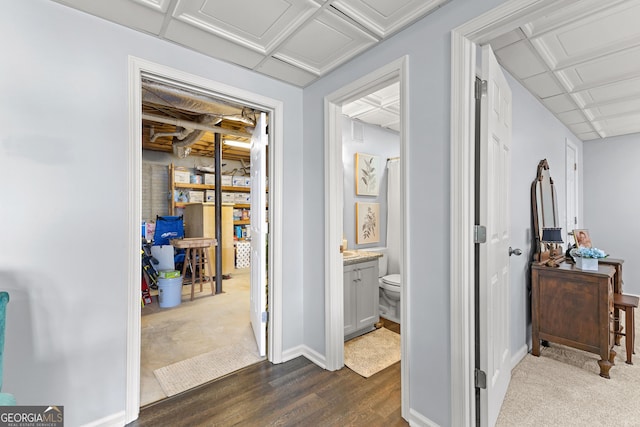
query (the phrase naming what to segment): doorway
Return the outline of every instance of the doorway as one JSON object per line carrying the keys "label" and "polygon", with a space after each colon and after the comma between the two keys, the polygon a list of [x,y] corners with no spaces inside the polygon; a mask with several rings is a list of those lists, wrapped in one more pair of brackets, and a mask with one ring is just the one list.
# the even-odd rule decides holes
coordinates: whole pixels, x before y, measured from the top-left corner
{"label": "doorway", "polygon": [[141,268],[140,264],[141,172],[142,148],[141,143],[142,127],[141,90],[143,77],[151,77],[155,80],[190,89],[235,103],[245,105],[260,111],[266,111],[269,115],[269,147],[268,162],[271,166],[269,179],[268,220],[272,242],[268,247],[268,273],[263,282],[256,286],[266,290],[266,281],[270,283],[271,288],[268,295],[269,321],[267,325],[267,315],[262,316],[264,327],[268,327],[267,359],[273,363],[280,363],[282,359],[282,297],[281,293],[282,259],[281,235],[282,231],[282,177],[277,166],[282,163],[283,124],[282,119],[283,106],[280,101],[228,86],[150,62],[131,57],[129,63],[130,136],[131,148],[129,155],[129,232],[130,241],[128,253],[130,266],[128,270],[129,276],[127,347],[127,388],[125,418],[127,423],[137,419],[140,405],[140,333],[141,329],[140,312],[140,286]]}
{"label": "doorway", "polygon": [[[251,291],[259,292],[264,281],[264,259],[251,260],[251,246],[261,247],[261,229],[256,225],[266,223],[266,218],[259,219],[267,189],[263,187],[265,169],[258,160],[264,156],[251,156],[251,151],[266,152],[266,144],[250,143],[256,135],[264,135],[265,114],[244,104],[237,104],[201,92],[157,81],[145,75],[142,87],[143,134],[142,139],[142,221],[151,227],[156,224],[156,233],[145,233],[143,247],[157,264],[146,262],[143,275],[150,288],[143,299],[141,329],[141,406],[148,405],[262,360],[265,355],[265,324],[252,316],[251,300],[259,302],[260,298],[253,298]],[[175,231],[186,238],[203,237],[218,238],[219,245],[205,250],[211,263],[203,267],[206,278],[204,286],[192,285],[192,280],[202,268],[184,259],[162,235],[159,229]],[[166,271],[183,272],[184,277],[166,280],[155,276]],[[220,183],[216,183],[216,171],[220,172]],[[168,305],[170,291],[175,291]]]}
{"label": "doorway", "polygon": [[[580,227],[578,215],[579,209],[579,190],[580,186],[578,170],[578,151],[577,147],[572,141],[567,138],[566,141],[566,192],[567,196],[566,205],[566,222],[565,233],[568,233],[575,229],[579,229]],[[565,241],[570,242],[569,236],[565,235]]]}
{"label": "doorway", "polygon": [[342,106],[395,82],[399,82],[400,90],[400,183],[400,271],[403,281],[401,293],[401,322],[402,326],[401,345],[401,367],[402,417],[408,417],[409,401],[409,376],[410,364],[408,347],[410,342],[410,327],[407,323],[407,296],[410,292],[410,280],[406,263],[407,240],[406,235],[406,200],[405,193],[408,171],[406,159],[407,147],[407,86],[407,58],[403,57],[344,87],[325,98],[325,186],[326,190],[325,216],[327,223],[325,238],[325,278],[326,300],[325,309],[326,369],[337,370],[344,366],[344,312],[343,289],[343,257],[339,250],[342,241],[344,204],[343,193],[342,127],[341,122]]}
{"label": "doorway", "polygon": [[474,367],[475,330],[474,283],[475,272],[474,261],[474,215],[475,201],[474,192],[476,183],[474,167],[475,154],[474,139],[475,119],[473,115],[474,92],[477,46],[513,29],[526,20],[543,15],[546,10],[559,7],[558,2],[550,0],[526,0],[507,2],[452,30],[451,80],[452,84],[451,97],[451,210],[452,222],[450,251],[451,289],[450,329],[451,333],[451,425],[474,426],[476,409],[475,398]]}

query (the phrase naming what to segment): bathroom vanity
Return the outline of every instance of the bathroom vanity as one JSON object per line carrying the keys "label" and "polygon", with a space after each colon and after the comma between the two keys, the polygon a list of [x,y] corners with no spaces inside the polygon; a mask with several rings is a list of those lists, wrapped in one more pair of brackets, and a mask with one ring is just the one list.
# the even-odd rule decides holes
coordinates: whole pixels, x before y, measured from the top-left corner
{"label": "bathroom vanity", "polygon": [[379,319],[378,259],[383,254],[363,251],[345,251],[343,258],[344,326],[344,335],[345,341],[373,330]]}

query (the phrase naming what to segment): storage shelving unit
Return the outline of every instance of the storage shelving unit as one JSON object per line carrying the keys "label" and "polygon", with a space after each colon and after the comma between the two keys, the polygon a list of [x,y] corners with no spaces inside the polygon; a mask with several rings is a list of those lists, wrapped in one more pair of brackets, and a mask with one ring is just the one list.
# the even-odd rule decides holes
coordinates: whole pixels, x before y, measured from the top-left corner
{"label": "storage shelving unit", "polygon": [[[175,177],[176,167],[171,163],[169,166],[169,196],[170,194],[169,209],[170,215],[176,215],[176,209],[183,208],[192,203],[186,202],[175,202],[175,190],[199,190],[203,191],[210,190],[214,190],[216,186],[209,184],[198,184],[187,182],[175,182]],[[251,192],[249,187],[225,186],[221,186],[222,192],[247,193]],[[249,209],[251,204],[246,203],[234,203],[234,208],[242,208]],[[250,220],[236,220],[233,225],[246,225],[250,224]]]}

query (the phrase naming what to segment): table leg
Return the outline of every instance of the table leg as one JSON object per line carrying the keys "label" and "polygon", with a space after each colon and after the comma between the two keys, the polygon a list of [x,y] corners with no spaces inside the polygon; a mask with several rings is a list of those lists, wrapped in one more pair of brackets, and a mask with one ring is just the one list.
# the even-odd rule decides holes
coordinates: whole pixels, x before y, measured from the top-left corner
{"label": "table leg", "polygon": [[599,360],[598,362],[600,369],[600,376],[607,379],[610,379],[609,372],[611,368],[612,364],[612,363],[607,360]]}
{"label": "table leg", "polygon": [[634,348],[634,335],[635,331],[634,318],[634,311],[632,307],[627,307],[625,311],[625,317],[626,331],[625,338],[626,354],[627,358],[626,363],[632,365],[632,355]]}

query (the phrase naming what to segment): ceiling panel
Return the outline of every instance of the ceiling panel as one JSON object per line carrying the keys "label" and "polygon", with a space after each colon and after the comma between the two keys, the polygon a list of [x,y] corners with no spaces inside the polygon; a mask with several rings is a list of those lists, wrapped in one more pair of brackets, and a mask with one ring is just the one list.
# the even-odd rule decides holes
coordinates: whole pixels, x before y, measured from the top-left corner
{"label": "ceiling panel", "polygon": [[525,41],[520,41],[507,46],[495,52],[497,58],[503,67],[504,67],[512,74],[521,79],[525,79],[534,75],[542,73],[548,70],[531,46],[529,42]]}
{"label": "ceiling panel", "polygon": [[535,75],[526,79],[524,79],[525,83],[529,89],[531,91],[540,98],[545,98],[556,95],[562,94],[564,91],[563,87],[557,82],[552,73],[547,72]]}
{"label": "ceiling panel", "polygon": [[583,100],[585,106],[596,103],[605,103],[629,97],[636,97],[640,96],[640,77],[630,79],[612,83],[596,87],[575,93],[576,96]]}
{"label": "ceiling panel", "polygon": [[226,39],[264,54],[269,53],[273,48],[290,34],[318,9],[318,5],[310,0],[262,0],[258,2],[245,0],[240,1],[218,0],[180,0],[173,15],[179,20]]}
{"label": "ceiling panel", "polygon": [[582,19],[564,25],[554,30],[532,39],[533,44],[539,44],[538,48],[547,52],[551,61],[549,65],[553,67],[564,67],[571,63],[607,54],[611,52],[629,46],[637,45],[638,29],[638,22],[640,22],[640,4],[631,4],[637,2],[627,2],[604,10],[600,13],[589,15]]}
{"label": "ceiling panel", "polygon": [[563,112],[557,115],[560,120],[567,125],[570,125],[586,121],[585,120],[585,116],[582,110],[573,110],[569,111]]}
{"label": "ceiling panel", "polygon": [[271,57],[266,60],[261,62],[254,70],[281,80],[286,80],[291,83],[303,87],[318,78],[317,74],[314,74],[281,60],[277,58]]}
{"label": "ceiling panel", "polygon": [[178,20],[171,20],[168,25],[164,34],[166,39],[177,43],[188,48],[210,56],[215,55],[219,59],[249,68],[254,68],[265,59],[264,55],[248,48],[232,42],[224,38],[220,37]]}
{"label": "ceiling panel", "polygon": [[595,119],[632,113],[640,112],[640,98],[629,99],[629,100],[606,104],[599,105],[598,107],[584,109],[589,113],[592,114]]}
{"label": "ceiling panel", "polygon": [[438,0],[423,1],[421,0],[338,0],[333,2],[334,7],[369,29],[379,38],[385,38],[410,24],[427,13],[434,10],[448,1]]}
{"label": "ceiling panel", "polygon": [[274,56],[287,62],[294,64],[307,71],[318,75],[322,75],[376,43],[376,39],[356,26],[334,14],[328,11],[324,11],[309,22],[285,42]]}
{"label": "ceiling panel", "polygon": [[156,1],[124,0],[96,1],[68,0],[56,0],[57,2],[74,8],[90,14],[125,26],[133,29],[142,31],[156,35],[160,33],[165,16],[166,9],[170,0]]}

